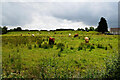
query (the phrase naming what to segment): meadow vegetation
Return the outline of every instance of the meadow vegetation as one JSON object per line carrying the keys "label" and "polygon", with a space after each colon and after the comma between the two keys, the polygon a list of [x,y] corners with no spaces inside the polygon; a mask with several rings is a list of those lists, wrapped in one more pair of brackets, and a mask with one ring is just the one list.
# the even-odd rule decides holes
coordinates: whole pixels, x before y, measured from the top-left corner
{"label": "meadow vegetation", "polygon": [[[119,57],[118,50],[118,36],[116,35],[106,35],[93,31],[86,32],[84,31],[56,31],[55,34],[51,30],[50,32],[44,31],[21,31],[16,32],[8,32],[7,34],[1,35],[2,37],[2,70],[3,72],[2,77],[5,78],[105,78],[114,75],[109,73],[113,71],[116,69],[116,63],[118,60],[118,55]],[[49,45],[49,37],[51,37],[55,38],[55,44],[53,45]],[[85,43],[84,37],[89,37],[90,39],[89,43]],[[74,34],[79,34],[79,36],[74,38]],[[71,36],[69,37],[68,33],[71,33]],[[31,36],[31,34],[33,34],[36,36]]]}

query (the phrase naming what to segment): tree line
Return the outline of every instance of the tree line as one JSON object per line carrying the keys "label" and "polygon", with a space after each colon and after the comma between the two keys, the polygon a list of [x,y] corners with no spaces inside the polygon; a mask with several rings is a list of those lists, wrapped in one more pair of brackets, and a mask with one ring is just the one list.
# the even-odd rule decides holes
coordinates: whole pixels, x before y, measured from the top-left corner
{"label": "tree line", "polygon": [[[108,27],[106,19],[103,17],[101,17],[99,24],[98,22],[98,27],[96,28],[92,27],[88,28],[86,27],[85,29],[81,28],[78,28],[77,31],[87,31],[87,32],[91,31],[95,31],[102,32],[103,33],[108,32]],[[31,30],[25,29],[27,30],[23,30],[21,29],[23,28],[19,27],[12,29],[8,30],[8,29],[5,25],[2,29],[2,27],[0,27],[0,34],[6,34],[7,32],[14,31],[39,31],[37,30]],[[74,29],[57,29],[55,30],[49,30],[52,31],[66,31],[70,30],[74,31]],[[46,30],[40,30],[43,31],[48,31]]]}

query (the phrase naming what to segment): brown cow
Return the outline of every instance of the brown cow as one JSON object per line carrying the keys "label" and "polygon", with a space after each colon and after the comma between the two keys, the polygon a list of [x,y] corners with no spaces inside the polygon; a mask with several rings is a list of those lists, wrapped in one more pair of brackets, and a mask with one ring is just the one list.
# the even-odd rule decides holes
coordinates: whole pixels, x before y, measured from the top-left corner
{"label": "brown cow", "polygon": [[50,46],[52,44],[54,44],[55,40],[55,38],[51,38],[50,36],[49,41]]}
{"label": "brown cow", "polygon": [[78,35],[79,34],[75,34],[74,37],[77,37]]}

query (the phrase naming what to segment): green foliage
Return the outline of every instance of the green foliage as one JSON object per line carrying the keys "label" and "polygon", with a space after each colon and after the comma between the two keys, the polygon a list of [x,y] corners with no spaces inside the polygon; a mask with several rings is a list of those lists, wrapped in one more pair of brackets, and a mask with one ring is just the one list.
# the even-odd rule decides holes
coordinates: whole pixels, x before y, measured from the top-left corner
{"label": "green foliage", "polygon": [[2,34],[6,34],[7,32],[7,27],[5,25],[2,29]]}
{"label": "green foliage", "polygon": [[50,47],[48,43],[47,42],[43,42],[41,45],[42,48],[47,49]]}
{"label": "green foliage", "polygon": [[97,48],[101,48],[104,49],[104,46],[102,44],[99,44],[98,43]]}
{"label": "green foliage", "polygon": [[71,47],[69,48],[72,50],[75,48]]}
{"label": "green foliage", "polygon": [[36,48],[37,47],[35,43],[34,48]]}
{"label": "green foliage", "polygon": [[17,27],[17,31],[21,31],[23,29],[21,27]]}
{"label": "green foliage", "polygon": [[98,32],[103,32],[101,33],[108,32],[108,28],[107,21],[106,22],[105,18],[101,17],[101,19],[98,26]]}
{"label": "green foliage", "polygon": [[41,48],[41,44],[39,44],[39,48]]}
{"label": "green foliage", "polygon": [[[116,35],[106,35],[93,31],[88,32],[78,31],[57,31],[57,34],[54,35],[54,32],[49,32],[50,34],[47,32],[42,31],[41,34],[37,34],[41,32],[35,32],[29,31],[29,33],[34,34],[35,34],[35,37],[32,37],[32,36],[28,34],[28,31],[24,32],[22,32],[23,36],[20,36],[21,32],[17,31],[18,32],[8,32],[7,34],[1,35],[2,37],[2,70],[3,72],[2,77],[5,78],[39,78],[43,79],[48,78],[98,78],[102,79],[103,78],[107,78],[118,77],[119,74],[115,74],[120,72],[116,69],[120,67],[118,65],[117,67],[118,61],[118,55],[119,57],[118,50],[118,36]],[[55,36],[56,45],[49,45],[47,40],[48,36],[52,36],[51,37]],[[74,34],[78,33],[79,34],[79,38],[68,37],[68,33]],[[85,35],[90,37],[90,39],[89,43],[85,43],[84,39]]]}
{"label": "green foliage", "polygon": [[81,43],[78,48],[78,51],[84,49],[84,50],[89,49],[91,49],[88,51],[92,51],[90,50],[95,49],[94,45],[87,43]]}
{"label": "green foliage", "polygon": [[89,31],[87,27],[85,27],[85,31]]}
{"label": "green foliage", "polygon": [[57,49],[62,48],[62,49],[66,46],[62,43],[58,43],[57,45]]}
{"label": "green foliage", "polygon": [[90,27],[89,30],[90,31],[94,31],[94,27]]}
{"label": "green foliage", "polygon": [[80,50],[82,50],[82,46],[79,46],[78,48],[78,52]]}
{"label": "green foliage", "polygon": [[112,45],[110,44],[108,44],[111,49],[112,49]]}
{"label": "green foliage", "polygon": [[32,45],[28,45],[28,49],[32,49]]}
{"label": "green foliage", "polygon": [[2,27],[0,27],[0,34],[2,34]]}
{"label": "green foliage", "polygon": [[82,28],[79,28],[76,30],[81,31],[86,31]]}

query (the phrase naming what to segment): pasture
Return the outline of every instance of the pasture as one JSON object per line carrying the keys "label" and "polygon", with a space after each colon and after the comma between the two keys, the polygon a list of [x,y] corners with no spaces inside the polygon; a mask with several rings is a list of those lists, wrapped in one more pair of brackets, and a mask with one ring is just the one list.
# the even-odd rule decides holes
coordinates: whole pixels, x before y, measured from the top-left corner
{"label": "pasture", "polygon": [[[82,31],[56,31],[55,34],[51,31],[47,32],[48,31],[30,31],[32,32],[26,31],[20,31],[18,32],[8,32],[7,34],[1,35],[2,37],[2,70],[3,72],[2,77],[5,78],[104,78],[107,76],[112,76],[112,74],[110,74],[116,67],[115,63],[117,62],[119,54],[118,53],[118,36],[116,35],[107,35],[101,34],[97,32],[92,31],[88,32]],[[47,37],[51,37],[55,38],[55,44],[53,45],[49,45],[49,38]],[[84,37],[89,37],[90,39],[89,43],[85,43]],[[79,36],[74,38],[74,34],[79,34],[77,35]],[[36,36],[31,36],[31,34],[33,34]],[[70,32],[71,36],[68,36]]]}

